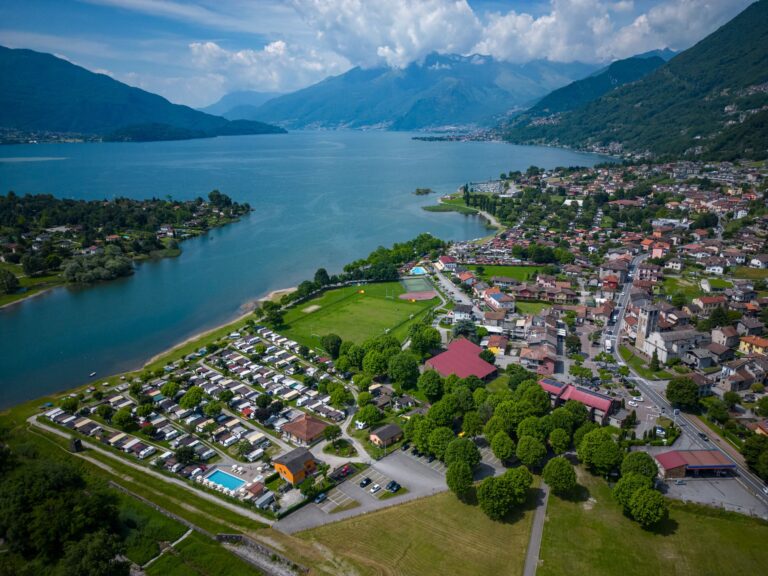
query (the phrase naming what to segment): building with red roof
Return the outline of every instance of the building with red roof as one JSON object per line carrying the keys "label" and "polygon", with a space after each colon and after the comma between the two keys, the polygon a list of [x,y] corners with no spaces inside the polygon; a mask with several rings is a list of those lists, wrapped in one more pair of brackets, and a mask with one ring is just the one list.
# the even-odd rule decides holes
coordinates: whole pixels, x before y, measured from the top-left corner
{"label": "building with red roof", "polygon": [[450,342],[446,351],[428,360],[426,366],[437,371],[441,376],[445,377],[454,374],[460,378],[465,378],[469,376],[475,376],[484,380],[495,376],[497,372],[497,367],[483,360],[479,356],[483,349],[463,337]]}
{"label": "building with red roof", "polygon": [[456,270],[457,265],[457,261],[453,257],[446,255],[440,256],[434,266],[439,270],[443,271],[443,270],[452,272]]}
{"label": "building with red roof", "polygon": [[571,400],[581,403],[587,408],[592,419],[597,422],[603,425],[615,408],[615,401],[611,397],[589,389],[575,386],[561,382],[552,378],[543,378],[539,380],[539,384],[550,396],[553,406],[559,405]]}
{"label": "building with red roof", "polygon": [[664,478],[682,478],[691,473],[697,476],[701,473],[714,473],[719,475],[734,471],[737,466],[721,452],[717,450],[674,450],[655,455],[655,459],[659,465],[660,475]]}

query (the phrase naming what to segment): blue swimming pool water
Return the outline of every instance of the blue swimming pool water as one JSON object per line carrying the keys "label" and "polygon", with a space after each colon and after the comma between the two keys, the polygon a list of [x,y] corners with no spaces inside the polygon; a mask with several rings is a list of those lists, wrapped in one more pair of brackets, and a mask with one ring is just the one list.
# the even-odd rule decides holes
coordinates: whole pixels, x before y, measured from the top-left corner
{"label": "blue swimming pool water", "polygon": [[418,266],[413,268],[410,271],[411,274],[416,275],[422,275],[427,274],[427,271],[422,267]]}
{"label": "blue swimming pool water", "polygon": [[221,470],[216,470],[207,477],[208,480],[218,484],[230,490],[235,491],[245,484],[245,481],[238,478]]}

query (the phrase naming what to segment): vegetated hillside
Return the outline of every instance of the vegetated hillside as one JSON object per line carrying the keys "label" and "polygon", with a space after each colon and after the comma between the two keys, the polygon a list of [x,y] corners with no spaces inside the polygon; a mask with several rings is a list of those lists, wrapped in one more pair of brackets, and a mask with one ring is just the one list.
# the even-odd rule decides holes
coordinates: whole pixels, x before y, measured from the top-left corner
{"label": "vegetated hillside", "polygon": [[572,83],[556,90],[547,95],[528,111],[525,115],[534,116],[541,116],[571,110],[597,99],[612,90],[641,78],[663,65],[665,61],[657,55],[645,58],[634,57],[614,62],[602,71]]}
{"label": "vegetated hillside", "polygon": [[373,127],[405,130],[448,126],[493,125],[498,117],[527,105],[553,89],[564,85],[593,71],[595,67],[580,63],[560,63],[536,61],[521,65],[501,62],[487,56],[465,56],[431,54],[421,63],[414,63],[404,68],[353,69],[339,76],[331,77],[299,91],[273,99],[254,110],[252,116],[287,127],[318,127],[331,128],[354,127]]}
{"label": "vegetated hillside", "polygon": [[759,0],[718,30],[641,80],[610,92],[601,98],[572,111],[540,119],[520,121],[501,128],[506,139],[517,142],[544,142],[581,147],[600,146],[618,142],[626,150],[675,155],[685,154],[725,159],[737,157],[768,158],[768,133],[765,129],[765,111],[768,105],[768,0]]}
{"label": "vegetated hillside", "polygon": [[270,100],[283,94],[274,92],[244,91],[236,91],[224,95],[215,103],[200,109],[200,111],[210,114],[221,116],[230,119],[241,119],[245,118],[239,110],[250,111]]}
{"label": "vegetated hillside", "polygon": [[280,133],[282,129],[259,122],[245,122],[234,126],[226,119],[201,112],[188,107],[174,104],[162,97],[122,83],[102,74],[96,74],[52,55],[29,50],[0,47],[0,76],[4,80],[0,93],[0,127],[26,131],[66,132],[93,135],[114,135],[113,139],[150,140],[211,136],[235,133],[244,134]]}

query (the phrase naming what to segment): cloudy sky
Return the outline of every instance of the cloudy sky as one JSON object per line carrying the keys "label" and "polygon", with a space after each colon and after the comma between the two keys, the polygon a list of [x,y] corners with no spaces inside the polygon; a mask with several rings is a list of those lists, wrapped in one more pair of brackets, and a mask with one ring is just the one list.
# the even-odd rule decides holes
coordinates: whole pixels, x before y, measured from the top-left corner
{"label": "cloudy sky", "polygon": [[292,91],[357,66],[406,66],[433,51],[464,54],[479,53],[514,62],[542,59],[565,61],[605,62],[658,48],[686,49],[743,10],[751,0],[5,0],[0,3],[0,45],[54,53],[75,63],[192,106],[205,106],[232,90]]}

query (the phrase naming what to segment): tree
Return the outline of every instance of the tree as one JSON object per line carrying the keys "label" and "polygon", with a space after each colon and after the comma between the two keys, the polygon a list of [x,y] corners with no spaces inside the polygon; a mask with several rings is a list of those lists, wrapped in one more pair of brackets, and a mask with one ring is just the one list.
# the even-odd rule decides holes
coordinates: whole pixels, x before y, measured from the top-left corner
{"label": "tree", "polygon": [[322,287],[330,284],[330,278],[328,273],[325,268],[319,268],[314,275],[314,283]]}
{"label": "tree", "polygon": [[204,415],[210,418],[217,418],[221,414],[222,410],[222,406],[221,402],[215,401],[211,401],[206,404],[203,408]]}
{"label": "tree", "polygon": [[330,441],[335,449],[337,446],[337,442],[342,436],[342,431],[339,425],[328,425],[323,431],[323,435],[326,441]]}
{"label": "tree", "polygon": [[707,414],[711,420],[721,423],[725,423],[729,419],[728,404],[725,402],[716,398],[707,398]]}
{"label": "tree", "polygon": [[757,403],[755,410],[757,414],[764,417],[768,417],[768,396],[763,396]]}
{"label": "tree", "polygon": [[97,415],[105,421],[110,422],[111,418],[114,413],[114,409],[108,404],[100,404],[96,410]]}
{"label": "tree", "polygon": [[682,378],[676,378],[670,381],[667,386],[666,393],[667,399],[674,405],[684,408],[692,409],[698,407],[699,397],[698,387],[691,378],[684,377]]}
{"label": "tree", "polygon": [[503,462],[509,461],[515,453],[515,445],[513,441],[507,433],[503,431],[498,431],[493,437],[491,441],[491,448],[494,455]]}
{"label": "tree", "polygon": [[455,438],[448,446],[445,452],[444,462],[449,466],[455,462],[465,462],[473,471],[480,462],[481,458],[479,450],[473,441],[466,438]]}
{"label": "tree", "polygon": [[576,334],[570,334],[566,337],[565,342],[566,350],[568,354],[572,354],[581,352],[582,348],[581,340]]}
{"label": "tree", "polygon": [[411,388],[415,386],[419,377],[419,372],[418,363],[415,357],[409,352],[400,352],[389,359],[387,372],[388,376],[392,381],[406,389]]}
{"label": "tree", "polygon": [[365,406],[371,403],[373,399],[372,393],[365,391],[367,392],[362,392],[358,393],[357,403],[359,407]]}
{"label": "tree", "polygon": [[518,426],[516,431],[518,439],[524,436],[531,436],[542,442],[544,441],[547,435],[539,418],[535,416],[529,416],[521,421]]}
{"label": "tree", "polygon": [[623,508],[626,513],[629,513],[630,507],[630,502],[632,497],[636,491],[642,488],[652,488],[652,480],[645,475],[635,472],[628,472],[621,477],[614,487],[612,492],[614,498]]}
{"label": "tree", "polygon": [[130,430],[135,428],[136,422],[131,412],[130,408],[126,407],[120,409],[113,415],[111,420],[112,424],[124,430]]}
{"label": "tree", "polygon": [[554,493],[562,495],[570,492],[576,487],[576,475],[573,467],[568,460],[563,457],[555,457],[546,464],[543,470],[543,479],[552,489]]}
{"label": "tree", "polygon": [[167,398],[174,399],[180,388],[178,383],[173,381],[169,381],[164,384],[160,389],[161,393]]}
{"label": "tree", "polygon": [[432,419],[426,418],[421,418],[415,424],[413,432],[413,441],[419,451],[426,453],[430,451],[429,444],[429,438],[432,431],[437,427]]}
{"label": "tree", "polygon": [[564,430],[570,434],[572,432],[574,423],[574,416],[568,410],[563,407],[557,407],[550,415],[551,422],[553,429],[559,428]]}
{"label": "tree", "polygon": [[326,335],[321,338],[321,345],[326,352],[330,355],[332,359],[338,359],[340,350],[342,344],[342,340],[340,336],[331,333]]}
{"label": "tree", "polygon": [[356,420],[364,423],[369,427],[375,424],[380,421],[382,415],[378,408],[370,404],[365,406],[358,411],[355,417]]}
{"label": "tree", "polygon": [[446,475],[446,482],[449,488],[461,500],[465,500],[472,486],[473,480],[472,470],[466,462],[462,461],[455,461],[447,468]]}
{"label": "tree", "polygon": [[143,404],[137,407],[136,412],[137,416],[141,418],[147,418],[153,411],[153,406],[150,404]]}
{"label": "tree", "polygon": [[56,569],[58,574],[76,574],[84,576],[128,576],[130,569],[130,562],[118,559],[118,555],[123,553],[125,548],[117,535],[108,533],[105,528],[89,535],[81,540],[69,542],[65,545],[65,554],[57,564]]}
{"label": "tree", "polygon": [[382,353],[376,350],[370,350],[365,355],[362,366],[365,373],[371,376],[375,376],[383,374],[387,371],[387,357]]}
{"label": "tree", "polygon": [[515,507],[524,503],[533,480],[532,475],[523,467],[507,470],[502,476],[486,478],[480,485],[477,492],[477,497],[480,507],[487,516],[493,520],[500,520],[507,516]]}
{"label": "tree", "polygon": [[59,407],[63,410],[71,413],[76,411],[79,405],[79,399],[75,396],[68,396],[59,400]]}
{"label": "tree", "polygon": [[429,410],[427,416],[438,426],[452,426],[454,420],[457,412],[457,403],[455,397],[451,395],[445,395],[442,399],[432,405]]}
{"label": "tree", "polygon": [[183,408],[188,409],[195,409],[200,403],[204,396],[204,392],[202,388],[198,386],[191,386],[179,401],[179,405]]}
{"label": "tree", "polygon": [[555,454],[559,455],[565,453],[570,448],[571,442],[571,438],[567,431],[561,428],[555,428],[550,432],[548,440],[550,446]]}
{"label": "tree", "polygon": [[587,421],[589,416],[587,408],[582,404],[573,400],[568,400],[562,407],[569,412],[573,418],[573,429],[577,429]]}
{"label": "tree", "polygon": [[595,473],[602,475],[607,474],[619,466],[622,460],[622,453],[618,445],[612,438],[609,432],[604,429],[600,428],[586,433],[577,449],[577,453],[580,460]]}
{"label": "tree", "polygon": [[19,289],[19,280],[11,271],[4,268],[0,268],[0,293],[5,294],[13,294]]}
{"label": "tree", "polygon": [[174,456],[177,462],[183,465],[187,465],[197,461],[197,455],[195,452],[193,447],[188,446],[184,446],[179,448],[175,451]]}
{"label": "tree", "polygon": [[454,440],[455,436],[450,428],[444,427],[437,427],[430,433],[428,442],[430,451],[433,454],[440,460],[444,460],[446,451],[450,443]]}
{"label": "tree", "polygon": [[733,408],[737,405],[741,403],[741,396],[737,393],[732,391],[728,391],[723,394],[723,399],[729,409]]}
{"label": "tree", "polygon": [[454,338],[464,337],[476,344],[480,341],[477,334],[477,328],[473,322],[466,320],[458,321],[454,326],[453,333]]}
{"label": "tree", "polygon": [[536,468],[546,456],[546,448],[540,440],[531,436],[524,436],[519,438],[518,444],[515,452],[518,459],[526,466],[530,468]]}
{"label": "tree", "polygon": [[644,487],[635,491],[630,501],[629,510],[633,518],[637,521],[645,528],[653,526],[666,519],[668,515],[668,506],[666,501],[663,496],[659,492],[648,487]]}
{"label": "tree", "polygon": [[651,479],[655,478],[658,473],[658,467],[655,461],[648,453],[640,451],[637,451],[628,453],[624,458],[621,465],[621,472],[622,476],[631,473],[638,473]]}
{"label": "tree", "polygon": [[441,336],[438,330],[430,326],[418,326],[413,332],[411,336],[410,349],[416,354],[422,357],[434,350],[439,349],[441,342]]}
{"label": "tree", "polygon": [[467,437],[472,438],[478,436],[482,433],[483,423],[481,416],[477,411],[470,411],[465,413],[462,423],[462,430]]}
{"label": "tree", "polygon": [[658,356],[656,349],[653,352],[652,358],[649,365],[650,370],[657,372],[661,369]]}
{"label": "tree", "polygon": [[482,351],[479,355],[480,358],[486,362],[490,364],[494,364],[496,359],[496,357],[494,353],[490,350],[486,350],[488,349]]}

